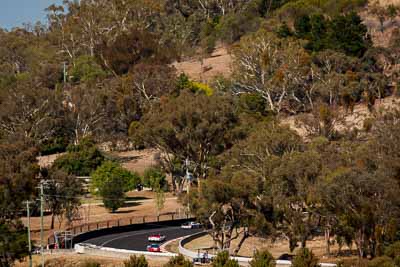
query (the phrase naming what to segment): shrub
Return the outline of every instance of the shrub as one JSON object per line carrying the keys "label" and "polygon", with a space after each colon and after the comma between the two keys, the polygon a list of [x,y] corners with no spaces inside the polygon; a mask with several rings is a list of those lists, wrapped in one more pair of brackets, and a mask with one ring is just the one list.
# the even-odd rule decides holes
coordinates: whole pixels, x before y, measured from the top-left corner
{"label": "shrub", "polygon": [[81,81],[84,82],[91,81],[95,80],[99,78],[103,78],[107,75],[106,74],[103,70],[100,65],[96,63],[95,58],[86,55],[78,57],[72,70],[71,71],[72,82],[77,82]]}
{"label": "shrub", "polygon": [[396,267],[396,266],[391,258],[386,256],[382,256],[384,257],[379,257],[372,260],[368,263],[368,267]]}
{"label": "shrub", "polygon": [[256,251],[250,264],[251,267],[275,267],[276,265],[276,263],[272,255],[266,250],[262,250],[264,251]]}
{"label": "shrub", "polygon": [[164,265],[164,267],[193,267],[193,264],[182,255],[179,255],[171,258],[170,259],[167,264]]}
{"label": "shrub", "polygon": [[394,259],[395,258],[399,256],[400,256],[400,241],[398,241],[394,243],[385,248],[384,254],[389,257]]}
{"label": "shrub", "polygon": [[319,266],[318,263],[318,258],[316,258],[314,254],[307,248],[301,248],[296,254],[296,255],[293,260],[292,265],[292,267],[315,267]]}
{"label": "shrub", "polygon": [[124,266],[127,267],[148,267],[148,263],[145,257],[142,255],[139,257],[135,255],[131,256],[130,257],[128,260],[124,261]]}
{"label": "shrub", "polygon": [[219,253],[218,253],[216,257],[214,258],[213,259],[212,266],[215,267],[239,267],[239,265],[237,261],[229,258],[229,252],[227,251],[223,251]]}

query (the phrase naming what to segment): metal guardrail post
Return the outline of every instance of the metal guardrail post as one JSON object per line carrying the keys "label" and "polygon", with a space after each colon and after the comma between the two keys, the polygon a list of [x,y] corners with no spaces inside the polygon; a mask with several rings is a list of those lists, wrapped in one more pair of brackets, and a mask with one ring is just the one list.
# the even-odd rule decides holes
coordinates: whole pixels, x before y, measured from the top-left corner
{"label": "metal guardrail post", "polygon": [[118,218],[117,223],[118,228],[120,225],[120,220]]}
{"label": "metal guardrail post", "polygon": [[130,224],[132,224],[132,218],[130,218]]}
{"label": "metal guardrail post", "polygon": [[109,221],[107,221],[107,228],[109,228]]}
{"label": "metal guardrail post", "polygon": [[143,216],[143,223],[145,223],[145,216]]}

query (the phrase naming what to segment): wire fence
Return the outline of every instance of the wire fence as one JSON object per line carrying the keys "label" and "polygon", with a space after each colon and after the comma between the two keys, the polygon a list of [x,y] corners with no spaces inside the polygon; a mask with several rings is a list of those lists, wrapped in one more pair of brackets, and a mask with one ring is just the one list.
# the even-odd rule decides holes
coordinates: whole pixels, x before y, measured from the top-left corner
{"label": "wire fence", "polygon": [[[110,228],[149,223],[152,223],[170,221],[179,220],[192,218],[192,216],[186,212],[182,212],[180,211],[160,214],[159,216],[154,215],[144,216],[136,216],[111,220],[102,221],[87,223],[71,227],[65,230],[69,232],[73,235],[71,236],[76,236],[85,233],[102,229],[106,229]],[[54,235],[50,235],[48,239],[48,245],[56,244],[56,239]]]}

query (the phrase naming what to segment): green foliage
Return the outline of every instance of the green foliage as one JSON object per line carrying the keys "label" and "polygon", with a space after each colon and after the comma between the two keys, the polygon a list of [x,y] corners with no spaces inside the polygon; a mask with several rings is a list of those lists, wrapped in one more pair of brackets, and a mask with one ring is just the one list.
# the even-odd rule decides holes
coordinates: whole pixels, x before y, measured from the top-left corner
{"label": "green foliage", "polygon": [[387,256],[392,258],[393,259],[399,256],[400,256],[400,241],[398,241],[391,244],[385,248],[384,254]]}
{"label": "green foliage", "polygon": [[316,258],[314,254],[307,248],[301,248],[296,254],[292,262],[292,266],[295,267],[318,267],[318,258]]}
{"label": "green foliage", "polygon": [[167,264],[166,264],[162,267],[193,267],[193,265],[191,261],[187,260],[184,256],[180,254],[180,255],[173,257],[171,257]]}
{"label": "green foliage", "polygon": [[101,166],[96,169],[96,171],[92,173],[92,186],[91,191],[103,198],[103,202],[105,207],[114,213],[118,208],[122,207],[125,201],[125,192],[134,189],[140,181],[140,177],[136,174],[133,174],[120,166],[120,165],[114,162],[109,161],[105,161]]}
{"label": "green foliage", "polygon": [[276,265],[276,263],[273,257],[270,252],[266,250],[260,251],[257,250],[254,255],[252,261],[250,262],[250,266],[253,267],[275,267]]}
{"label": "green foliage", "polygon": [[213,89],[208,86],[208,85],[198,82],[191,81],[187,75],[183,74],[181,74],[178,78],[177,85],[177,89],[179,92],[183,90],[189,90],[194,93],[203,93],[208,96],[214,95],[213,94]]}
{"label": "green foliage", "polygon": [[368,264],[368,267],[396,267],[396,266],[391,258],[384,256],[382,257],[380,257],[372,259]]}
{"label": "green foliage", "polygon": [[144,186],[149,187],[153,190],[159,190],[157,189],[166,190],[167,185],[166,176],[162,169],[158,167],[150,167],[152,168],[147,168],[144,172],[142,181]]}
{"label": "green foliage", "polygon": [[54,230],[54,222],[55,216],[59,217],[60,225],[62,220],[61,219],[65,217],[67,220],[68,224],[71,224],[76,215],[79,213],[78,209],[81,204],[80,198],[84,193],[81,181],[74,176],[67,173],[60,169],[52,168],[47,174],[43,174],[44,178],[48,180],[45,189],[45,194],[48,194],[47,203],[49,208],[52,213],[52,218],[50,228]]}
{"label": "green foliage", "polygon": [[92,189],[94,192],[97,187],[97,189],[104,188],[104,184],[110,180],[121,180],[124,186],[123,188],[124,192],[130,191],[135,189],[140,181],[140,177],[137,173],[133,173],[123,168],[117,163],[110,161],[104,161],[102,165],[97,168],[95,172],[92,173]]}
{"label": "green foliage", "polygon": [[63,136],[59,137],[56,137],[53,139],[43,143],[41,146],[40,151],[41,155],[49,155],[57,153],[62,153],[66,151],[69,144],[69,141],[67,137],[61,137]]}
{"label": "green foliage", "polygon": [[76,83],[79,82],[85,82],[96,81],[94,80],[105,78],[106,74],[104,70],[102,69],[100,65],[97,64],[94,58],[86,55],[84,55],[77,58],[73,67],[71,71],[70,72],[71,80]]}
{"label": "green foliage", "polygon": [[148,263],[146,259],[143,255],[139,256],[133,255],[134,256],[130,256],[130,258],[128,260],[124,261],[124,267],[148,267]]}
{"label": "green foliage", "polygon": [[227,251],[222,251],[217,254],[216,257],[213,258],[212,265],[214,267],[239,267],[239,265],[237,261],[229,258],[229,252]]}
{"label": "green foliage", "polygon": [[102,154],[97,148],[92,141],[84,140],[77,145],[70,145],[67,149],[67,153],[57,158],[54,162],[53,166],[56,168],[61,169],[70,174],[77,176],[88,176],[101,165],[104,160],[104,156]]}
{"label": "green foliage", "polygon": [[2,219],[0,219],[0,266],[12,266],[16,260],[21,260],[28,255],[28,242],[27,238],[26,229],[20,221],[5,221]]}
{"label": "green foliage", "polygon": [[352,12],[345,15],[339,15],[334,17],[329,22],[322,14],[305,15],[298,17],[294,23],[296,36],[309,41],[306,46],[307,49],[311,51],[320,51],[326,49],[330,49],[342,52],[348,55],[353,56],[361,57],[371,45],[370,39],[365,37],[367,34],[367,28],[362,23],[361,18],[356,13]]}

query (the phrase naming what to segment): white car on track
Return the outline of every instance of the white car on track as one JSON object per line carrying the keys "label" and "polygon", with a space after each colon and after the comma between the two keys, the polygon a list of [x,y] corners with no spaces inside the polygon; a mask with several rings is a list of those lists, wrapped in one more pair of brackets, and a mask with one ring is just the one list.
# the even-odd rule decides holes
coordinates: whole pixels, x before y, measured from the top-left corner
{"label": "white car on track", "polygon": [[166,238],[165,235],[157,234],[153,234],[155,235],[151,235],[148,237],[148,241],[153,242],[161,242],[165,241]]}
{"label": "white car on track", "polygon": [[191,222],[187,222],[181,225],[181,228],[184,229],[197,229],[201,227],[201,224],[196,222],[190,221]]}

